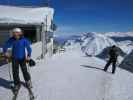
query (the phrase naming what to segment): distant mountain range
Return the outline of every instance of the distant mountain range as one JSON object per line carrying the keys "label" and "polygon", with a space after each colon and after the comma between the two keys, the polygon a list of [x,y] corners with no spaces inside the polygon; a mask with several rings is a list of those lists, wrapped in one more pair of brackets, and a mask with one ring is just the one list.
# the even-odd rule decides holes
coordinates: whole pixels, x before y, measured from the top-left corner
{"label": "distant mountain range", "polygon": [[66,47],[75,46],[73,45],[79,44],[83,52],[88,55],[93,56],[100,54],[103,50],[104,49],[113,45],[116,45],[120,47],[123,51],[123,52],[128,53],[130,53],[132,51],[133,47],[133,32],[122,33],[118,32],[114,32],[102,33],[90,32],[86,33],[88,32],[85,33],[77,34],[66,37],[59,37],[55,39],[60,43],[66,44],[65,45]]}

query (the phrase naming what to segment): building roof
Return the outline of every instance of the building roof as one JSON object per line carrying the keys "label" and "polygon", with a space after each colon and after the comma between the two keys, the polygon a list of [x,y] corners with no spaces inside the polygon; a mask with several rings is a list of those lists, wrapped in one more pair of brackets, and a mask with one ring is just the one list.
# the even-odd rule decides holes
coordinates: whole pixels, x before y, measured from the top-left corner
{"label": "building roof", "polygon": [[0,5],[0,24],[6,24],[4,23],[13,24],[11,23],[25,24],[40,23],[45,22],[46,16],[48,17],[48,20],[49,24],[51,19],[52,21],[54,13],[54,9],[49,7],[45,7],[33,8],[29,7],[31,8],[27,7],[28,8],[24,7],[20,7],[10,6],[6,6]]}

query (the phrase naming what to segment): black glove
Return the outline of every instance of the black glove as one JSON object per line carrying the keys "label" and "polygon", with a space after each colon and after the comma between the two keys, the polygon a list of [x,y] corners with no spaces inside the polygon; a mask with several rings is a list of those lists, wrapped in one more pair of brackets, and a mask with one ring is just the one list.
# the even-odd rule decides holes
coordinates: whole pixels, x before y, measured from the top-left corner
{"label": "black glove", "polygon": [[36,62],[32,59],[29,60],[29,65],[30,67],[34,67],[36,64]]}

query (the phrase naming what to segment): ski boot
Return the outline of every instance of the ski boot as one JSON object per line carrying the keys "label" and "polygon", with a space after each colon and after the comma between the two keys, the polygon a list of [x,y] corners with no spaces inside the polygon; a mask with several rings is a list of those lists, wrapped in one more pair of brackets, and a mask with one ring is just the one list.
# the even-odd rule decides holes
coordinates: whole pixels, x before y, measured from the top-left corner
{"label": "ski boot", "polygon": [[32,88],[32,84],[31,80],[30,80],[26,82],[26,87],[30,89]]}
{"label": "ski boot", "polygon": [[15,85],[13,89],[14,94],[17,94],[21,86],[20,83],[19,85]]}
{"label": "ski boot", "polygon": [[31,81],[32,80],[26,82],[26,88],[28,89],[30,100],[34,100],[35,99],[32,89],[32,85]]}
{"label": "ski boot", "polygon": [[21,85],[19,84],[20,85],[15,85],[13,89],[12,88],[13,95],[12,100],[16,100],[18,96],[18,93],[20,89]]}

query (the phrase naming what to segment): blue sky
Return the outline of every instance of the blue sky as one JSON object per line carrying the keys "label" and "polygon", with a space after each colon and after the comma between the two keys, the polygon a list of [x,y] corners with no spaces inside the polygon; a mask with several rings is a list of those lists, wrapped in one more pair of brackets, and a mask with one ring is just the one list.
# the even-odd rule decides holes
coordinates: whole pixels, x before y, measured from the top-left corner
{"label": "blue sky", "polygon": [[[133,0],[51,0],[50,2],[52,7],[56,8],[55,9],[55,21],[58,26],[58,30],[57,33],[69,34],[83,32],[88,32],[92,31],[99,32],[122,32],[133,31]],[[32,5],[39,6],[43,6],[45,0],[0,0],[0,4],[22,5],[28,5],[28,6]]]}

